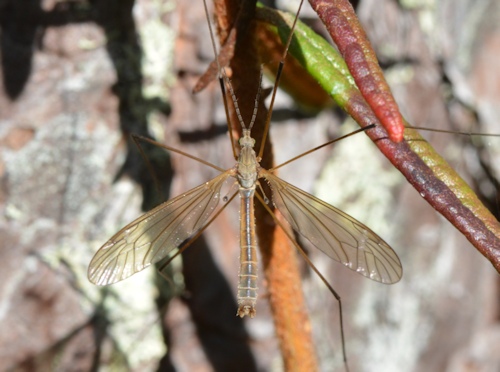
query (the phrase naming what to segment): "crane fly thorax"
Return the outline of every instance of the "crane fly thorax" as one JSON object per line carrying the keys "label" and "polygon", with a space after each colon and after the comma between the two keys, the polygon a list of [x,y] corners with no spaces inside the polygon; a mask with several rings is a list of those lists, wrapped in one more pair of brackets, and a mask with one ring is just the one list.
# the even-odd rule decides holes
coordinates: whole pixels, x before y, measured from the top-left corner
{"label": "crane fly thorax", "polygon": [[256,184],[259,166],[257,159],[256,154],[253,148],[255,141],[254,139],[250,137],[250,133],[249,130],[243,129],[243,136],[239,139],[240,148],[240,152],[236,166],[237,170],[237,178],[239,183],[242,188],[255,188],[255,184]]}

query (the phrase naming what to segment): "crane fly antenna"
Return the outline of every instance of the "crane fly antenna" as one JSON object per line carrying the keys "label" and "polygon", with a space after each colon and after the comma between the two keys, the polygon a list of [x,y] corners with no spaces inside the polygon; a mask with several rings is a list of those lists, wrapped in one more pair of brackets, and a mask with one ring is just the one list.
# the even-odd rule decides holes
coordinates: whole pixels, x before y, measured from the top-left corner
{"label": "crane fly antenna", "polygon": [[282,230],[291,242],[296,248],[307,263],[325,285],[329,291],[334,296],[338,303],[339,312],[340,330],[340,334],[341,338],[343,359],[346,371],[349,372],[349,368],[347,363],[347,359],[345,343],[345,338],[343,322],[343,318],[342,303],[340,295],[336,292],[326,279],[316,267],[299,244],[296,241],[285,226],[283,224],[277,217],[276,215],[266,203],[262,197],[257,193],[255,195],[259,201],[271,216],[275,222]]}
{"label": "crane fly antenna", "polygon": [[271,100],[269,107],[268,113],[266,118],[265,125],[262,138],[261,143],[259,150],[258,157],[262,158],[264,150],[265,143],[268,135],[274,104],[276,95],[284,65],[285,59],[288,53],[289,45],[290,47],[291,42],[300,11],[303,4],[303,0],[301,0],[297,11],[295,15],[294,21],[288,37],[284,52],[280,60],[272,93]]}
{"label": "crane fly antenna", "polygon": [[[229,88],[230,93],[235,109],[238,119],[242,129],[247,129],[247,128],[244,122],[238,105],[238,101],[236,95],[228,77],[227,76],[224,69],[222,69],[223,76],[226,80]],[[227,118],[228,126],[230,126],[230,119],[229,117]],[[254,116],[256,112],[256,109],[254,109]],[[252,120],[254,120],[254,117],[252,117]],[[260,91],[260,87],[259,85],[259,89]]]}
{"label": "crane fly antenna", "polygon": [[261,93],[262,86],[263,70],[263,65],[261,65],[260,68],[260,74],[259,79],[258,90],[256,95],[254,104],[254,108],[252,116],[248,129],[251,130],[255,122],[257,114],[258,109],[258,105]]}

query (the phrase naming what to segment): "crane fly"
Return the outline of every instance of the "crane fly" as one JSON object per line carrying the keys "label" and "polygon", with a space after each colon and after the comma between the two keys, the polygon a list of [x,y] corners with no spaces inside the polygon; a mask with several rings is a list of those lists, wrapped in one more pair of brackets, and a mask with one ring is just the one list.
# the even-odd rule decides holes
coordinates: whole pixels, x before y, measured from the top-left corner
{"label": "crane fly", "polygon": [[[224,204],[216,213],[222,195],[221,188],[232,177],[239,190],[234,192],[229,201],[239,194],[240,200],[240,266],[237,299],[239,316],[255,316],[258,291],[257,284],[257,241],[255,232],[254,201],[256,197],[277,220],[267,204],[268,199],[263,193],[260,180],[264,180],[270,187],[272,203],[294,230],[328,256],[364,276],[375,281],[388,284],[398,282],[402,275],[402,266],[397,255],[389,245],[369,228],[349,215],[306,192],[280,179],[276,174],[277,169],[300,157],[335,141],[331,141],[271,169],[263,169],[259,163],[261,159],[254,150],[255,141],[251,134],[258,107],[258,91],[252,118],[247,126],[242,119],[231,84],[218,60],[212,29],[209,23],[220,79],[229,89],[242,130],[242,135],[239,140],[239,152],[234,167],[224,170],[212,164],[167,146],[163,147],[202,162],[222,172],[218,176],[158,206],[124,227],[99,249],[89,265],[88,274],[89,280],[98,285],[106,285],[118,282],[164,259],[176,248],[182,250],[194,240],[218,215],[229,203]],[[273,90],[272,107],[279,80],[279,72]],[[288,40],[289,46],[293,32],[293,27]],[[266,133],[269,123],[269,118],[266,123]],[[258,194],[257,189],[261,190],[263,195]]]}

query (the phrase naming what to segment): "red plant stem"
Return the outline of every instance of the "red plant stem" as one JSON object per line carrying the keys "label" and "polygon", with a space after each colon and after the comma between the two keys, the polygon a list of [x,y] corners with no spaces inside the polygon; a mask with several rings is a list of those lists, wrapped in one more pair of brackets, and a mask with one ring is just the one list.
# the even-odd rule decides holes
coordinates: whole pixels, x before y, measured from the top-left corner
{"label": "red plant stem", "polygon": [[310,4],[322,20],[346,62],[349,69],[359,89],[381,123],[386,129],[389,134],[389,138],[394,142],[402,142],[404,130],[404,122],[381,69],[374,51],[351,5],[348,0],[309,0]]}
{"label": "red plant stem", "polygon": [[[427,202],[454,225],[493,265],[500,274],[500,224],[482,204],[473,193],[468,193],[465,182],[459,178],[449,177],[441,179],[436,174],[422,159],[407,141],[419,141],[421,139],[405,135],[406,141],[395,143],[388,140],[386,132],[381,125],[366,132],[380,150],[405,177]],[[352,117],[363,127],[379,122],[362,96],[358,93],[348,101],[347,110]],[[464,191],[468,200],[464,203],[450,188],[453,187]],[[444,171],[450,173],[451,168]],[[482,220],[477,217],[481,213]]]}
{"label": "red plant stem", "polygon": [[[387,132],[380,125],[378,130],[368,132],[380,149],[425,199],[467,237],[476,248],[491,261],[496,269],[500,272],[500,224],[484,206],[466,183],[460,177],[414,130],[406,129],[404,135],[405,141],[396,144],[388,140]],[[296,45],[292,44],[289,52],[304,66],[308,66],[310,71],[341,108],[346,111],[363,127],[372,124],[379,124],[377,117],[356,86],[352,84],[342,70],[341,57],[328,51],[313,35],[307,33],[305,28],[295,36],[303,41]],[[285,23],[289,24],[290,20],[282,20],[278,13],[264,11],[259,13],[259,19],[282,28]]]}

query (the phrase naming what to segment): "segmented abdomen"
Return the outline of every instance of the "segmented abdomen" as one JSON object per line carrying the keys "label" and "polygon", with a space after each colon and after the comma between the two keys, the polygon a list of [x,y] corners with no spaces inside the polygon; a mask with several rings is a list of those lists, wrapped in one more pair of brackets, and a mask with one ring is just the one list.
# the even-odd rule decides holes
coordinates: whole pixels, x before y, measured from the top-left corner
{"label": "segmented abdomen", "polygon": [[240,265],[238,291],[237,295],[238,307],[237,315],[241,317],[248,315],[253,318],[256,313],[255,307],[257,296],[257,246],[255,234],[254,205],[254,198],[255,188],[240,188],[240,200],[241,204],[240,211]]}

